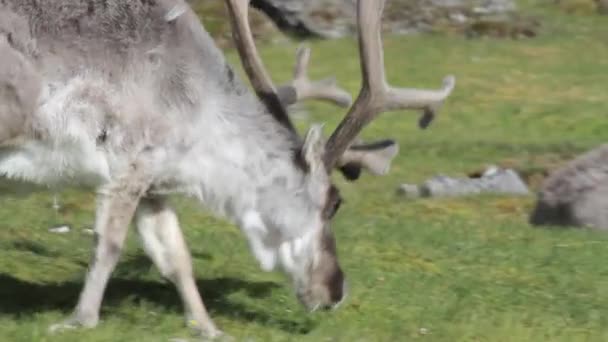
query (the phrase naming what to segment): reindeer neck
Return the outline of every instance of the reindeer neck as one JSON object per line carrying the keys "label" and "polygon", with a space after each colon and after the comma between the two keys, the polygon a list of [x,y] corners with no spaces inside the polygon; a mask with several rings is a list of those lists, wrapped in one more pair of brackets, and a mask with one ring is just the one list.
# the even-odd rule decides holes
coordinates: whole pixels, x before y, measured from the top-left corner
{"label": "reindeer neck", "polygon": [[302,181],[303,172],[294,161],[294,152],[300,144],[297,137],[273,118],[251,91],[235,78],[231,80],[231,92],[221,85],[209,88],[217,89],[212,93],[206,93],[204,104],[198,113],[196,121],[180,129],[182,137],[188,141],[188,147],[184,149],[175,144],[175,152],[169,153],[177,156],[162,173],[155,190],[157,192],[167,184],[169,192],[183,192],[181,188],[175,191],[175,185],[186,187],[186,191],[200,198],[204,205],[221,215],[226,216],[233,220],[238,221],[245,211],[257,208],[259,194],[283,188],[294,187]]}

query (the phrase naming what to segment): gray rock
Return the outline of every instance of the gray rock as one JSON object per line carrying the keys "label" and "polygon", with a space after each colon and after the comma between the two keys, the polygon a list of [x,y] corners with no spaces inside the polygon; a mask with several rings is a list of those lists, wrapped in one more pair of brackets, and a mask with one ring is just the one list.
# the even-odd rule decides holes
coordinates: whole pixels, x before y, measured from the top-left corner
{"label": "gray rock", "polygon": [[514,170],[510,169],[506,169],[490,168],[479,178],[454,178],[443,175],[439,175],[432,178],[419,185],[403,184],[399,187],[398,193],[410,198],[423,197],[452,197],[486,193],[521,195],[525,195],[529,194],[529,190],[524,182]]}
{"label": "gray rock", "polygon": [[530,216],[530,224],[541,226],[545,225],[583,227],[608,230],[608,144],[604,144],[576,158],[550,174],[543,183],[538,194],[536,204]]}

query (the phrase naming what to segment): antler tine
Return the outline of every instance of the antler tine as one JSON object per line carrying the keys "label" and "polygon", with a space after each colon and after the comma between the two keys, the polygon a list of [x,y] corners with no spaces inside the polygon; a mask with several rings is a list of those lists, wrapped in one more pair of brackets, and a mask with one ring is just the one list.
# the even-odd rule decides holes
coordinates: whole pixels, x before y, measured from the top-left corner
{"label": "antler tine", "polygon": [[245,71],[257,95],[263,102],[269,111],[278,121],[291,130],[295,132],[295,129],[278,95],[274,85],[263,64],[255,45],[249,24],[248,13],[250,0],[226,0],[226,2],[232,27],[232,34]]}
{"label": "antler tine", "polygon": [[336,84],[336,80],[332,77],[317,81],[311,81],[308,76],[308,69],[310,58],[310,48],[301,44],[296,51],[296,64],[294,68],[294,76],[293,80],[278,88],[278,93],[281,100],[285,105],[291,105],[302,100],[311,99],[321,100],[333,103],[338,106],[345,107],[351,106],[352,98],[350,94]]}
{"label": "antler tine", "polygon": [[354,167],[356,165],[367,170],[369,172],[374,175],[384,175],[388,173],[392,161],[399,151],[399,146],[394,140],[382,140],[370,143],[353,144],[343,153],[337,162],[338,167],[343,168],[346,166]]}
{"label": "antler tine", "polygon": [[[280,122],[297,135],[296,131],[288,116],[284,105],[292,104],[315,94],[315,87],[325,84],[329,84],[329,81],[310,82],[307,75],[307,71],[310,55],[310,49],[302,47],[298,50],[293,83],[283,86],[277,91],[261,60],[252,35],[248,19],[248,12],[250,0],[225,0],[231,22],[233,38],[244,69],[257,95],[265,105],[270,113]],[[347,178],[356,179],[362,167],[375,174],[383,174],[390,164],[392,158],[391,151],[394,147],[388,145],[383,146],[376,144],[363,144],[354,149],[352,153],[347,153],[341,158],[338,166]],[[351,102],[350,96],[344,91],[342,103],[346,103],[346,97]],[[305,87],[298,86],[305,83]]]}
{"label": "antler tine", "polygon": [[381,19],[384,8],[385,0],[358,0],[357,8],[359,48],[360,52],[362,75],[362,86],[359,96],[347,114],[330,137],[326,145],[325,164],[328,171],[334,167],[353,140],[365,126],[381,113],[385,111],[400,109],[422,109],[424,113],[419,123],[423,129],[431,122],[437,110],[452,91],[455,85],[455,76],[448,76],[444,79],[442,88],[438,90],[403,89],[393,88],[386,82],[381,34]]}
{"label": "antler tine", "polygon": [[296,63],[294,67],[294,76],[296,79],[303,78],[307,77],[307,72],[310,60],[311,49],[303,44],[298,46],[296,53]]}

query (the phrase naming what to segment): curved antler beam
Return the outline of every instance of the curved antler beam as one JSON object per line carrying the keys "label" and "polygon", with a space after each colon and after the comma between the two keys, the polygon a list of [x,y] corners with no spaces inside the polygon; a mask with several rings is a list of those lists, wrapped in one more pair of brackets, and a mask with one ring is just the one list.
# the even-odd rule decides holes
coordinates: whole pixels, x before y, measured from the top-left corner
{"label": "curved antler beam", "polygon": [[226,0],[226,3],[232,27],[233,38],[245,71],[256,93],[265,105],[270,113],[278,121],[286,127],[295,132],[295,129],[284,107],[283,106],[271,79],[266,70],[256,48],[255,44],[249,24],[249,18],[248,13],[250,0]]}
{"label": "curved antler beam", "polygon": [[424,129],[431,123],[440,107],[454,89],[456,81],[454,75],[450,75],[445,77],[441,88],[437,90],[426,90],[418,89],[396,88],[388,87],[386,94],[386,103],[383,111],[389,111],[407,109],[412,109],[423,110],[423,114],[419,121],[419,126]]}
{"label": "curved antler beam", "polygon": [[[371,20],[367,17],[361,18],[361,12],[373,20],[379,21],[379,12],[376,17],[368,13],[369,9],[378,6],[375,10],[381,9],[384,1],[379,5],[374,1],[359,1],[360,40],[368,44],[361,48],[364,82],[364,86],[357,101],[330,140],[326,146],[331,147],[325,157],[333,154],[332,161],[326,164],[329,172],[334,168],[339,168],[347,179],[356,180],[363,168],[373,174],[381,175],[386,173],[398,151],[398,146],[394,141],[388,140],[364,144],[352,142],[362,127],[381,111],[408,106],[412,108],[424,108],[431,118],[439,104],[435,103],[425,106],[429,101],[437,99],[436,94],[429,90],[405,89],[393,89],[386,85],[384,74],[383,65],[377,66],[375,61],[382,61],[381,41],[376,42],[379,56],[375,56],[369,49],[375,48],[369,35],[367,22]],[[287,114],[285,106],[307,99],[317,99],[329,101],[341,106],[349,106],[353,99],[346,91],[338,87],[332,79],[311,82],[307,74],[307,70],[310,60],[310,48],[300,47],[297,52],[293,81],[276,89],[257,51],[248,22],[248,7],[251,0],[226,0],[232,26],[235,43],[246,73],[256,93],[266,106],[269,112],[280,122],[297,134]],[[381,106],[377,107],[376,102],[365,100],[370,93],[372,100],[382,99]],[[337,137],[345,137],[340,146],[331,141]],[[370,117],[357,118],[362,114]],[[375,73],[378,66],[381,73]],[[357,125],[348,124],[353,120]],[[441,92],[452,91],[447,88]]]}
{"label": "curved antler beam", "polygon": [[327,170],[331,170],[338,162],[342,155],[349,147],[351,143],[364,127],[381,113],[386,111],[400,109],[423,109],[423,115],[419,122],[420,127],[427,127],[435,116],[438,109],[455,87],[455,76],[449,76],[444,79],[444,86],[439,90],[427,90],[400,88],[392,88],[386,80],[381,32],[381,20],[386,0],[359,0],[357,6],[358,34],[362,73],[362,86],[358,97],[348,113],[329,138],[326,145],[325,164]]}

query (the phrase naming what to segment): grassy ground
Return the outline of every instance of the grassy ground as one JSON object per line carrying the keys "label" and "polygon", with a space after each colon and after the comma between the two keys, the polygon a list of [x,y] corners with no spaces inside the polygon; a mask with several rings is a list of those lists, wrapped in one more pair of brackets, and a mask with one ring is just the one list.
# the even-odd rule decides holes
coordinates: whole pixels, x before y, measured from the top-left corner
{"label": "grassy ground", "polygon": [[[401,182],[418,182],[439,172],[458,176],[491,162],[513,165],[530,175],[605,141],[608,130],[608,96],[605,89],[608,82],[608,23],[605,18],[561,15],[535,7],[546,18],[542,36],[536,39],[516,41],[476,40],[437,36],[385,38],[388,75],[393,84],[437,87],[443,75],[454,72],[458,79],[457,88],[433,126],[427,131],[418,130],[413,112],[387,113],[365,130],[365,137],[394,137],[401,143],[401,151],[388,177],[366,177],[354,185],[336,178],[347,200],[334,223],[342,263],[350,282],[350,298],[337,312],[308,315],[300,308],[281,276],[259,272],[238,229],[206,214],[186,199],[176,199],[185,231],[194,256],[199,287],[217,323],[239,340],[282,341],[607,341],[608,331],[608,236],[598,232],[531,228],[526,222],[534,197],[484,196],[453,200],[403,200],[395,195],[395,189]],[[51,198],[47,193],[23,199],[0,198],[0,341],[164,341],[172,337],[189,337],[181,316],[181,304],[172,286],[159,279],[133,237],[112,280],[103,305],[102,322],[97,329],[49,336],[45,329],[65,316],[76,302],[92,246],[91,237],[80,231],[93,223],[93,198],[87,194],[66,191],[61,198],[64,208],[58,216],[51,209]],[[358,65],[352,40],[313,43],[313,75],[334,74],[353,94],[358,86]],[[296,44],[268,47],[262,52],[277,81],[288,78]],[[322,104],[310,104],[310,117],[297,123],[302,129],[312,121],[325,121],[328,134],[344,111]],[[77,229],[66,236],[47,233],[48,226],[67,221]]]}

